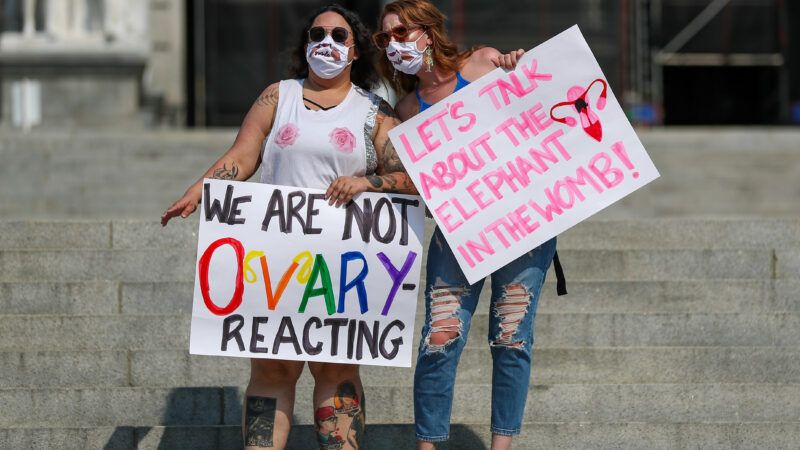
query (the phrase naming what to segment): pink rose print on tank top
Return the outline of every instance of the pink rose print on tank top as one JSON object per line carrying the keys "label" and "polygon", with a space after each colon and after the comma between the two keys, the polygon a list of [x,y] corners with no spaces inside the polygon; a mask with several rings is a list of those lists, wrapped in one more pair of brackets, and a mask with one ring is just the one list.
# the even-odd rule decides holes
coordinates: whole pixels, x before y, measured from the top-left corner
{"label": "pink rose print on tank top", "polygon": [[279,147],[284,148],[293,144],[296,140],[299,135],[298,127],[292,123],[287,123],[280,127],[277,131],[275,142]]}
{"label": "pink rose print on tank top", "polygon": [[352,153],[356,145],[356,137],[346,128],[339,128],[335,128],[329,133],[330,141],[338,151],[349,154]]}

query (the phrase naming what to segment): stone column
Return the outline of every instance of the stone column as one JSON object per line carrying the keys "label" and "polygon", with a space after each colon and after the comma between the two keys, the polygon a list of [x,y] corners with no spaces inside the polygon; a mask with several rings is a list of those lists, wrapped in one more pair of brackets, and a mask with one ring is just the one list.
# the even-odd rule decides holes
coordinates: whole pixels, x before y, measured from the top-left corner
{"label": "stone column", "polygon": [[89,5],[87,0],[50,0],[46,2],[45,18],[47,34],[58,41],[67,40],[71,38],[80,38],[89,35]]}
{"label": "stone column", "polygon": [[34,35],[36,31],[35,22],[35,12],[36,0],[25,0],[23,7],[23,35],[26,37],[30,37]]}

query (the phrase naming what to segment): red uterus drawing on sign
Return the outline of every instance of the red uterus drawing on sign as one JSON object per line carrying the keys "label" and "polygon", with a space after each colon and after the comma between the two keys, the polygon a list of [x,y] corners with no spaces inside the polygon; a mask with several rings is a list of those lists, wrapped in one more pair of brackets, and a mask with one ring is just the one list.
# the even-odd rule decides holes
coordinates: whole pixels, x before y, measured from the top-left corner
{"label": "red uterus drawing on sign", "polygon": [[567,92],[567,101],[558,103],[550,108],[550,118],[557,122],[563,123],[573,128],[577,123],[576,119],[568,115],[561,117],[555,117],[554,112],[557,108],[567,107],[571,107],[578,115],[581,125],[586,133],[598,142],[602,141],[602,128],[600,119],[590,106],[589,96],[591,88],[597,83],[602,84],[602,90],[595,104],[598,111],[605,109],[607,98],[607,84],[605,80],[598,78],[593,81],[585,88],[578,86],[571,87]]}

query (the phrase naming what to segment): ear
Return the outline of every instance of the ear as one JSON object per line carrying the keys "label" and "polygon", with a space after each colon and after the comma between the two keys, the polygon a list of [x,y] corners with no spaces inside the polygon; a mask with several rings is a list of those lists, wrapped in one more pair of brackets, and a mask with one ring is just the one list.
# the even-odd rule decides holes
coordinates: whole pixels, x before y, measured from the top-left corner
{"label": "ear", "polygon": [[359,59],[360,55],[357,45],[351,48],[353,48],[353,61]]}

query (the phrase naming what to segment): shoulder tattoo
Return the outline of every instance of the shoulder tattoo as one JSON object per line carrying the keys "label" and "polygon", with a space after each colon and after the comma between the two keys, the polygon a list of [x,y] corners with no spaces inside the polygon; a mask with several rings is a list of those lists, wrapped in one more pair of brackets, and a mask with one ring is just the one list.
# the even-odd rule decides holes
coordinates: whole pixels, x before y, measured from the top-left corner
{"label": "shoulder tattoo", "polygon": [[393,108],[385,100],[381,100],[378,110],[379,114],[386,117],[390,117],[399,120],[399,117]]}
{"label": "shoulder tattoo", "polygon": [[256,104],[260,106],[266,106],[275,107],[278,105],[279,95],[279,90],[278,86],[271,86],[256,100]]}

